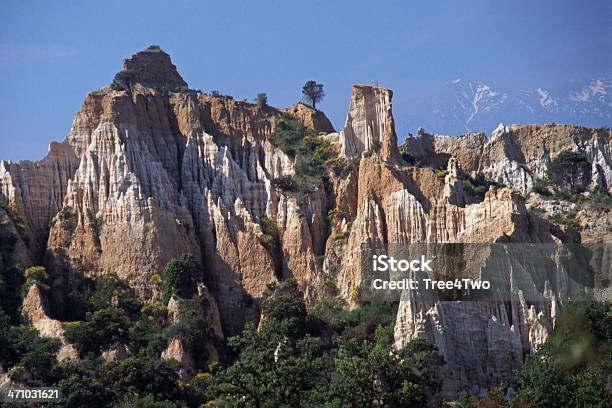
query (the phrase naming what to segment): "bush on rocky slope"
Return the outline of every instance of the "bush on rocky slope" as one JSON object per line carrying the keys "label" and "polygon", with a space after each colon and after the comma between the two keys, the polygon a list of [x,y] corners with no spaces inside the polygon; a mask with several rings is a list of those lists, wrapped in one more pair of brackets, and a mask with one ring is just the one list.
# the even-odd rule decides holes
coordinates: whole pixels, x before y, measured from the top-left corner
{"label": "bush on rocky slope", "polygon": [[295,174],[290,177],[286,176],[275,180],[273,185],[285,191],[297,194],[300,199],[318,187],[322,176],[329,167],[338,173],[342,173],[350,164],[346,161],[339,158],[335,148],[327,141],[317,136],[313,129],[306,128],[301,121],[285,113],[276,120],[273,134],[270,139],[270,143],[281,150],[294,160]]}
{"label": "bush on rocky slope", "polygon": [[162,279],[163,285],[163,301],[166,305],[173,294],[185,298],[189,298],[195,293],[197,281],[201,281],[199,269],[196,259],[190,254],[184,254],[179,258],[172,258],[165,266]]}

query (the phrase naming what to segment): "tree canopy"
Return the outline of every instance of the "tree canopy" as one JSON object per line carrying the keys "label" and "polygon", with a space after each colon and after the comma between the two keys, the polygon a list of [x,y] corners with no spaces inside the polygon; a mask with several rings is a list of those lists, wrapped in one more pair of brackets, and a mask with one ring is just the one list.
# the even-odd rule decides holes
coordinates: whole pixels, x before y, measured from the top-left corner
{"label": "tree canopy", "polygon": [[308,80],[304,85],[302,89],[302,93],[305,100],[310,103],[314,110],[316,107],[316,103],[320,102],[324,98],[325,94],[323,88],[323,84],[320,84],[313,80]]}

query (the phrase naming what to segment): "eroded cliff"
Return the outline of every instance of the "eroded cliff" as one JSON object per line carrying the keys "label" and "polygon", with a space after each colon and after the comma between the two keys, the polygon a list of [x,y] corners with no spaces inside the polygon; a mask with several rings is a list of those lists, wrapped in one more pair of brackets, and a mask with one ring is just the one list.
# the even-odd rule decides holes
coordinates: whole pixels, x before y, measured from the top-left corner
{"label": "eroded cliff", "polygon": [[[127,59],[111,86],[88,94],[64,143],[52,143],[48,156],[41,161],[0,164],[0,201],[8,210],[0,209],[0,224],[12,237],[13,255],[0,254],[0,267],[45,263],[51,274],[51,293],[61,293],[72,274],[97,275],[115,273],[127,280],[143,299],[159,299],[162,291],[157,277],[169,259],[190,251],[203,267],[202,291],[211,294],[211,315],[220,336],[237,334],[246,322],[259,319],[258,301],[269,283],[295,278],[310,305],[323,298],[336,296],[352,307],[362,302],[364,247],[434,243],[563,243],[578,240],[609,242],[609,206],[586,212],[575,226],[547,219],[560,210],[571,211],[577,203],[554,204],[531,192],[536,180],[546,176],[549,163],[566,151],[578,152],[587,164],[581,192],[609,194],[612,187],[610,131],[563,125],[538,125],[499,127],[490,138],[480,133],[458,137],[442,137],[421,133],[398,148],[392,111],[392,92],[384,88],[362,85],[354,87],[345,127],[337,134],[324,114],[301,103],[281,110],[189,90],[166,53],[153,47]],[[407,292],[402,295],[395,330],[396,347],[418,336],[426,336],[437,345],[447,363],[446,390],[450,395],[466,386],[485,387],[512,379],[512,370],[521,365],[523,356],[544,340],[551,327],[562,291],[523,281],[513,287],[512,298],[497,303],[448,301]],[[336,148],[345,170],[324,172],[318,185],[302,198],[280,189],[275,181],[296,174],[295,160],[270,142],[277,119],[288,112]],[[177,341],[164,354],[192,365]],[[277,232],[277,245],[267,245],[263,226],[272,224]],[[61,316],[62,296],[50,299],[52,314]],[[598,228],[586,216],[598,213]],[[525,301],[525,290],[538,292]]]}

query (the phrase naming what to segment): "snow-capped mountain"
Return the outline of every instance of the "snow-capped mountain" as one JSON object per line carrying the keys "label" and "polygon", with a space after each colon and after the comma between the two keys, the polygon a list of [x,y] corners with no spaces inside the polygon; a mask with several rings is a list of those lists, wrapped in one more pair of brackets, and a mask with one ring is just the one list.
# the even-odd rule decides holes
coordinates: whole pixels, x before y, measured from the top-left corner
{"label": "snow-capped mountain", "polygon": [[423,104],[418,120],[425,129],[438,133],[453,134],[476,131],[484,131],[488,133],[500,123],[548,123],[552,122],[576,124],[593,127],[608,126],[612,125],[612,82],[605,79],[596,79],[576,87],[554,88],[540,87],[515,91],[498,88],[493,85],[459,79],[454,79],[445,84],[428,102]]}

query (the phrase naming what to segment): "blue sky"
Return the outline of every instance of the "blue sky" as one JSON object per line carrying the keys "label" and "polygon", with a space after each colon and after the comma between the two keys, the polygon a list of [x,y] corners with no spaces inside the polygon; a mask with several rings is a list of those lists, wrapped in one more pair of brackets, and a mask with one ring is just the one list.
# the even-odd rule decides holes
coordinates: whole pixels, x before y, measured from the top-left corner
{"label": "blue sky", "polygon": [[510,88],[556,85],[606,76],[612,71],[611,58],[612,26],[609,0],[467,1],[277,1],[103,1],[95,2],[9,1],[0,4],[0,118],[2,125],[0,137],[0,159],[37,159],[43,157],[51,140],[62,140],[68,132],[73,117],[88,92],[108,84],[121,66],[122,59],[152,44],[158,44],[171,55],[181,74],[193,89],[212,90],[251,100],[258,92],[267,92],[271,106],[285,106],[298,101],[302,84],[311,78],[324,83],[327,97],[320,105],[338,129],[343,125],[353,83],[378,83],[394,90],[394,110],[399,138],[420,125],[403,121],[417,101],[433,89],[454,78],[470,78]]}

